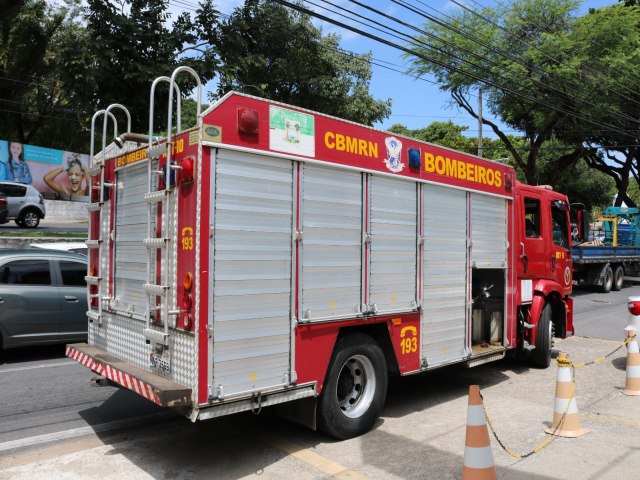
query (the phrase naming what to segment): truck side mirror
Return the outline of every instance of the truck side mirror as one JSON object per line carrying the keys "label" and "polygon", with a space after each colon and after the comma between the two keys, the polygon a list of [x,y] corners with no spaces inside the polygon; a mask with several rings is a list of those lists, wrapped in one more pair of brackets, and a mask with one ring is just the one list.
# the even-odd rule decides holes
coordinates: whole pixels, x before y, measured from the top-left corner
{"label": "truck side mirror", "polygon": [[[576,220],[575,221],[577,228],[577,236],[576,240],[583,242],[588,240],[589,236],[589,232],[590,218],[589,213],[584,205],[585,204],[571,204],[572,214],[572,221]],[[574,215],[574,211],[575,213],[575,218]]]}

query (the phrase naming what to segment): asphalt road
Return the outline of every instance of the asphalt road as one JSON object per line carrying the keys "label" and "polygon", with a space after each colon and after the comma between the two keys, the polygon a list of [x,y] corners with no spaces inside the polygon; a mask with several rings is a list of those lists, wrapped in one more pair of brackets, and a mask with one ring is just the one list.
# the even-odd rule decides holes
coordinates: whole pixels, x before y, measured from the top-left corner
{"label": "asphalt road", "polygon": [[573,293],[574,301],[574,323],[576,335],[611,340],[621,340],[624,335],[623,329],[627,325],[628,315],[626,307],[629,296],[640,296],[640,278],[627,278],[621,291],[617,292],[602,293],[589,289],[576,288]]}
{"label": "asphalt road", "polygon": [[[460,478],[466,418],[466,395],[469,384],[480,384],[487,408],[508,447],[522,453],[546,440],[541,430],[551,422],[556,369],[536,370],[518,362],[504,361],[469,369],[452,368],[392,382],[382,419],[371,433],[342,443],[277,418],[267,408],[260,416],[245,413],[193,424],[160,409],[128,391],[90,385],[91,372],[64,357],[64,347],[13,350],[0,355],[0,479],[96,478],[254,479],[367,479]],[[640,397],[625,397],[618,392],[624,381],[625,352],[622,348],[600,365],[578,372],[576,390],[584,422],[594,431],[581,439],[558,439],[540,453],[525,460],[513,460],[491,440],[499,477],[521,480],[634,478],[640,468]],[[575,292],[575,338],[556,342],[556,347],[581,360],[595,359],[618,348],[628,319],[627,297],[640,294],[640,284],[632,283],[619,292],[605,294],[589,291]]]}

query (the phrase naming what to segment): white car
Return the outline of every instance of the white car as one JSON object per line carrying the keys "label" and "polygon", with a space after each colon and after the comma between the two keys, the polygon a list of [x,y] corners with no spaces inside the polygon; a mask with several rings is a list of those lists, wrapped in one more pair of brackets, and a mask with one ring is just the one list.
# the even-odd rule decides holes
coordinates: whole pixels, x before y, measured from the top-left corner
{"label": "white car", "polygon": [[51,242],[47,243],[31,243],[31,246],[43,249],[50,249],[54,250],[67,251],[87,255],[88,247],[84,242]]}

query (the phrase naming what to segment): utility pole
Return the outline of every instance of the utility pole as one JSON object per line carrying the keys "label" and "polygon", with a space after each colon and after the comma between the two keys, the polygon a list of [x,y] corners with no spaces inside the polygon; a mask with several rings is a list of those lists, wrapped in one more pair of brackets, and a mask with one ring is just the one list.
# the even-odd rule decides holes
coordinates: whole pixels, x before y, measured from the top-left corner
{"label": "utility pole", "polygon": [[482,117],[482,88],[479,88],[478,95],[478,156],[483,158],[483,150]]}

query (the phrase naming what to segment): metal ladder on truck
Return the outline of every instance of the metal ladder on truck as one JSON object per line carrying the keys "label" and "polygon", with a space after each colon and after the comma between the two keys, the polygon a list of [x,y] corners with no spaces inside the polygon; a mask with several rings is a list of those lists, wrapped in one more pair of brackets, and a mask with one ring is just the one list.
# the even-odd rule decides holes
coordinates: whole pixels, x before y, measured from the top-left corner
{"label": "metal ladder on truck", "polygon": [[[177,215],[171,215],[171,208],[176,206],[177,196],[175,174],[181,167],[172,163],[173,95],[175,90],[177,99],[176,104],[177,133],[181,133],[181,94],[176,82],[176,75],[185,70],[195,78],[198,90],[197,105],[198,120],[200,115],[202,86],[199,77],[195,71],[189,67],[183,66],[174,70],[171,77],[158,77],[152,84],[150,96],[149,131],[149,145],[147,151],[147,192],[144,197],[147,204],[147,234],[143,242],[147,249],[146,274],[146,282],[143,287],[147,302],[144,334],[146,341],[154,346],[156,367],[166,372],[170,369],[169,344],[169,328],[175,328],[180,311],[176,303],[174,282],[170,276],[176,264],[171,259],[176,256]],[[169,95],[167,137],[165,142],[153,146],[153,123],[155,88],[161,82],[169,82]],[[160,237],[156,227],[157,221],[157,208],[160,208]],[[160,251],[160,273],[151,265],[157,263],[158,251]],[[162,170],[159,166],[160,158],[166,154],[166,162]],[[156,189],[160,177],[164,178],[162,189]],[[161,325],[162,329],[153,328],[152,323]],[[157,303],[157,296],[162,300],[159,306]],[[168,321],[171,316],[173,321]]]}
{"label": "metal ladder on truck", "polygon": [[[103,315],[103,301],[110,299],[105,295],[105,271],[108,267],[108,262],[104,262],[103,256],[105,247],[109,253],[111,238],[107,227],[107,236],[103,235],[105,230],[104,225],[105,218],[104,211],[108,203],[105,198],[105,188],[112,189],[114,185],[105,181],[106,140],[108,119],[112,119],[114,127],[114,138],[118,138],[118,128],[117,121],[111,110],[119,108],[127,115],[127,133],[131,132],[131,117],[127,108],[119,104],[113,104],[103,110],[97,111],[92,118],[91,127],[90,161],[89,174],[91,179],[100,176],[97,184],[91,180],[90,202],[87,208],[89,212],[99,212],[99,218],[98,239],[91,239],[86,241],[88,249],[98,249],[98,266],[92,265],[91,261],[88,262],[88,274],[85,278],[88,285],[87,301],[88,309],[87,316],[90,322],[96,321],[101,327]],[[95,122],[101,115],[103,119],[102,148],[99,161],[95,160],[94,144],[95,136]],[[93,298],[97,298],[97,312],[92,309],[92,302]],[[98,200],[94,201],[94,190],[98,191]]]}

